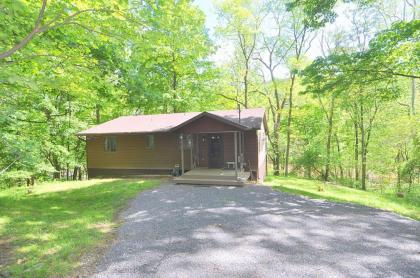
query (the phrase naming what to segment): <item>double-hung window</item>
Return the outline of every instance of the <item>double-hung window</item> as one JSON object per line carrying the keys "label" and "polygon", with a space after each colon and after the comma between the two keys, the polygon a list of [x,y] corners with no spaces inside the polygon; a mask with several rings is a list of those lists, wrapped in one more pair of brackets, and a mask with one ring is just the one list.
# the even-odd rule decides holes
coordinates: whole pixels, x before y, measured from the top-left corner
{"label": "double-hung window", "polygon": [[108,152],[116,152],[117,144],[116,136],[107,136],[105,139],[105,151]]}
{"label": "double-hung window", "polygon": [[154,135],[146,135],[146,148],[149,149],[154,149],[155,147],[155,140]]}

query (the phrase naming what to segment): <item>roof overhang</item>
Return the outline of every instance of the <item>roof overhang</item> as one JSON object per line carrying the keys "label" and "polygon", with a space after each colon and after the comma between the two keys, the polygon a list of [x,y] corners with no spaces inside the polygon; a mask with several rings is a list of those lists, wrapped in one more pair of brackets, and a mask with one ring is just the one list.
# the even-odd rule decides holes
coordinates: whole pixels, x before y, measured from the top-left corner
{"label": "roof overhang", "polygon": [[204,117],[208,117],[224,123],[231,126],[244,131],[253,130],[250,128],[245,126],[238,123],[233,122],[222,117],[221,117],[207,112],[203,112],[182,123],[177,126],[173,127],[168,131],[173,132],[199,119]]}
{"label": "roof overhang", "polygon": [[117,132],[99,133],[86,133],[82,132],[76,133],[76,136],[104,136],[129,135],[145,134],[160,133],[165,133],[170,132],[167,130],[163,130],[159,131],[148,131],[142,132],[138,131],[132,132]]}

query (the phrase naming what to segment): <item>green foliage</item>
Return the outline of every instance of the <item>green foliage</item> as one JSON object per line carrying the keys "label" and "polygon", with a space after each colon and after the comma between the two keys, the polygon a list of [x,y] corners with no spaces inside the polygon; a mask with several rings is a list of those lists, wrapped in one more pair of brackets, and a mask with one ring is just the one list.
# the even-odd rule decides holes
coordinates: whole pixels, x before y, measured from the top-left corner
{"label": "green foliage", "polygon": [[420,138],[418,137],[414,139],[413,150],[412,150],[408,159],[404,164],[401,171],[401,175],[404,180],[411,185],[414,181],[415,178],[420,176]]}
{"label": "green foliage", "polygon": [[323,26],[327,23],[333,22],[337,16],[333,9],[337,1],[338,0],[320,0],[322,1],[316,0],[317,1],[311,0],[307,0],[303,1],[299,0],[295,0],[287,3],[287,8],[290,10],[301,8],[305,15],[305,24],[310,27],[315,29],[319,28]]}
{"label": "green foliage", "polygon": [[[71,175],[75,167],[85,167],[85,142],[75,134],[91,125],[127,114],[201,110],[215,99],[211,89],[218,73],[207,58],[214,52],[204,25],[204,14],[190,1],[149,1],[137,2],[96,0],[92,1],[48,1],[46,11],[41,23],[46,28],[10,57],[0,60],[0,172],[13,162],[8,171],[26,172],[30,176],[41,178]],[[0,23],[0,53],[11,48],[31,31],[40,9],[40,1],[7,1],[1,4]],[[0,177],[13,184],[11,173],[8,177]],[[16,184],[21,179],[16,175]]]}
{"label": "green foliage", "polygon": [[[334,22],[338,14],[333,10],[338,1],[336,0],[292,0],[286,4],[288,10],[301,9],[304,13],[304,19],[305,25],[311,28],[316,29],[322,27],[328,23]],[[365,5],[369,3],[374,2],[373,0],[344,0],[344,2],[354,2],[360,5]]]}
{"label": "green foliage", "polygon": [[127,200],[134,197],[140,191],[146,190],[158,185],[158,181],[126,180],[90,180],[81,182],[64,182],[46,183],[35,187],[33,193],[27,195],[25,187],[14,187],[0,192],[0,209],[2,213],[0,217],[0,238],[2,238],[2,252],[0,259],[7,264],[0,269],[0,275],[8,277],[52,277],[65,276],[77,268],[80,257],[92,248],[98,246],[108,237],[117,224],[116,213],[126,206]]}
{"label": "green foliage", "polygon": [[201,102],[202,98],[209,95],[209,84],[215,73],[207,58],[213,51],[212,46],[204,25],[205,18],[203,12],[196,7],[188,0],[180,1],[145,1],[135,17],[144,21],[149,28],[143,28],[138,33],[138,37],[133,39],[130,44],[131,58],[135,62],[128,65],[128,88],[130,92],[130,102],[138,109],[149,112],[180,112],[195,108],[192,104]]}
{"label": "green foliage", "polygon": [[313,171],[319,171],[324,160],[323,157],[324,149],[322,143],[324,139],[324,130],[323,115],[321,110],[317,107],[311,104],[307,104],[299,108],[295,114],[294,129],[295,129],[296,143],[295,145],[298,151],[294,156],[293,163],[295,165],[296,169],[303,168],[306,176],[311,176]]}
{"label": "green foliage", "polygon": [[[387,6],[399,7],[398,1],[373,2],[368,0],[342,1],[329,0],[279,1],[264,0],[258,1],[241,0],[215,1],[220,23],[216,29],[217,45],[232,47],[231,57],[214,64],[216,44],[212,42],[205,26],[205,14],[191,0],[165,1],[80,0],[71,1],[48,1],[46,12],[40,23],[42,29],[23,47],[0,62],[0,180],[1,184],[18,185],[30,176],[39,180],[69,176],[79,167],[85,170],[85,142],[74,134],[90,126],[122,115],[192,111],[229,108],[236,109],[237,102],[252,107],[266,106],[269,131],[269,158],[280,169],[283,165],[288,144],[290,148],[290,160],[296,173],[319,177],[328,165],[333,179],[355,179],[363,156],[367,164],[366,174],[372,186],[395,182],[399,172],[403,181],[417,183],[414,140],[418,135],[418,114],[414,114],[419,101],[414,99],[418,90],[411,82],[412,76],[418,81],[420,63],[419,20],[397,20],[387,16]],[[10,49],[31,32],[40,10],[40,0],[5,0],[0,7],[0,53]],[[338,12],[351,18],[346,28],[329,33]],[[318,49],[319,38],[323,44],[323,56],[313,60],[305,55],[310,47]],[[329,113],[332,102],[334,106],[330,117]]]}

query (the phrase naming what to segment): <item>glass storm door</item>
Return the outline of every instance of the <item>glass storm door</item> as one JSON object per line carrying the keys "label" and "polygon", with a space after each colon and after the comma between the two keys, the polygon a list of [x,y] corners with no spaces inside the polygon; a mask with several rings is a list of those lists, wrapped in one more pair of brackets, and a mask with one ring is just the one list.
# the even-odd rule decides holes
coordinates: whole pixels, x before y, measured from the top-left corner
{"label": "glass storm door", "polygon": [[223,168],[223,138],[221,134],[209,134],[208,137],[208,167],[211,168]]}

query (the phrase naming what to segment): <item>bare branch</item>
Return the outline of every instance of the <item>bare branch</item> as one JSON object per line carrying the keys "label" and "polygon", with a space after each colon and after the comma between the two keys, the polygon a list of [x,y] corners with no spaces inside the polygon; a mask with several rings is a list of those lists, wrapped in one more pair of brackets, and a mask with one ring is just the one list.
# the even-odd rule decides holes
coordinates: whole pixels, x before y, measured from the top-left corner
{"label": "bare branch", "polygon": [[407,74],[396,72],[389,70],[382,70],[366,69],[368,70],[362,69],[348,69],[342,72],[348,71],[353,72],[373,72],[386,74],[398,76],[405,77],[413,78],[418,79],[420,78],[420,76],[418,76],[411,74]]}
{"label": "bare branch", "polygon": [[223,94],[216,94],[223,97],[229,100],[235,101],[237,103],[245,107],[245,104],[239,100],[235,98],[229,97]]}

